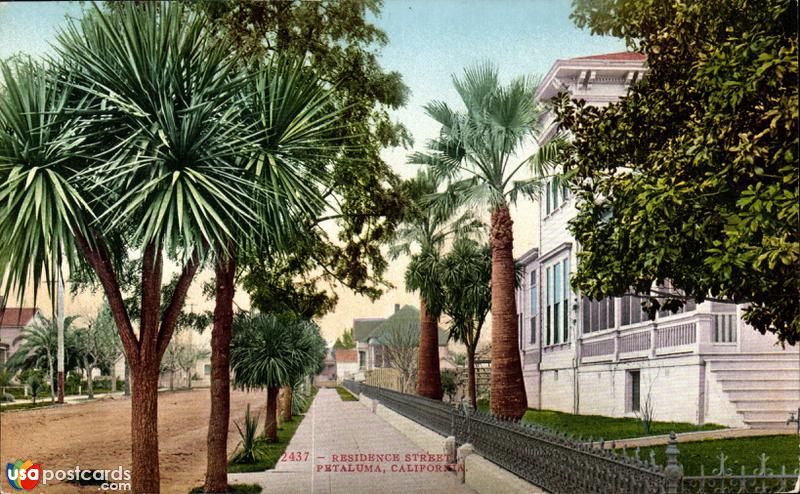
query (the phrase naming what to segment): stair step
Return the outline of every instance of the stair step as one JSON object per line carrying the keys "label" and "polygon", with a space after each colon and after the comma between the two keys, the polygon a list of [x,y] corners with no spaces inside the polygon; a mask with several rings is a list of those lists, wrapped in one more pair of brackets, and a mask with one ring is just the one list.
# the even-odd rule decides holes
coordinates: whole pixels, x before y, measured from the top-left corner
{"label": "stair step", "polygon": [[800,394],[800,388],[790,389],[774,389],[766,387],[735,388],[724,390],[731,401],[736,402],[743,400],[757,399],[768,400],[796,400]]}
{"label": "stair step", "polygon": [[754,421],[755,422],[776,421],[785,423],[790,415],[791,411],[751,411],[739,410],[743,415],[745,423],[746,422]]}
{"label": "stair step", "polygon": [[764,421],[746,421],[745,422],[748,427],[752,429],[789,429],[793,430],[796,429],[796,424],[792,424],[788,425],[783,421],[772,421],[768,420]]}
{"label": "stair step", "polygon": [[758,369],[769,368],[777,368],[783,370],[800,370],[800,355],[796,356],[756,359],[722,360],[707,360],[712,371],[723,370]]}
{"label": "stair step", "polygon": [[754,380],[750,381],[736,380],[721,380],[720,383],[724,391],[751,390],[757,390],[768,389],[800,392],[800,383],[796,380]]}
{"label": "stair step", "polygon": [[782,410],[796,411],[800,406],[800,398],[787,399],[735,399],[731,400],[734,404],[739,412],[748,411],[759,411]]}

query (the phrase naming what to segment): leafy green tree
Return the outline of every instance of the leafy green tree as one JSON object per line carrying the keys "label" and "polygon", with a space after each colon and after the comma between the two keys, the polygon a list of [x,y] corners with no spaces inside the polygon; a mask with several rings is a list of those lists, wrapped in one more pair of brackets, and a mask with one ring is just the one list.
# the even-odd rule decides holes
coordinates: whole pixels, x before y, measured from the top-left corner
{"label": "leafy green tree", "polygon": [[[562,95],[554,102],[562,125],[574,135],[574,147],[564,163],[573,174],[579,212],[570,227],[581,248],[574,285],[591,298],[632,292],[649,297],[649,311],[680,308],[687,298],[748,303],[743,319],[762,333],[774,332],[783,343],[795,344],[800,336],[800,247],[798,180],[798,104],[797,1],[785,0],[682,2],[630,0],[575,1],[574,21],[596,33],[623,37],[631,48],[646,55],[648,73],[620,102],[597,109]],[[652,289],[669,279],[674,291]]]}
{"label": "leafy green tree", "polygon": [[284,386],[293,384],[300,378],[318,367],[324,358],[324,352],[320,353],[318,347],[321,339],[318,329],[314,330],[315,324],[309,321],[298,320],[293,315],[251,314],[240,314],[234,319],[231,358],[231,369],[234,375],[233,385],[241,389],[267,389],[267,405],[264,434],[271,443],[277,441],[277,399],[279,390]]}
{"label": "leafy green tree", "polygon": [[536,85],[530,77],[518,77],[505,86],[500,83],[497,69],[487,62],[466,69],[462,78],[453,77],[453,83],[460,96],[463,109],[457,110],[440,101],[429,102],[425,107],[426,113],[441,126],[440,135],[427,144],[427,152],[411,155],[410,162],[429,166],[433,175],[447,181],[447,191],[439,195],[437,202],[445,208],[462,202],[472,206],[483,205],[491,215],[492,263],[492,412],[499,416],[519,418],[524,414],[527,404],[519,354],[513,249],[513,226],[509,207],[520,196],[537,197],[562,143],[560,138],[553,139],[526,159],[519,158],[525,147],[533,142],[537,136],[544,107],[539,105],[535,97]]}
{"label": "leafy green tree", "polygon": [[352,329],[346,329],[340,338],[339,336],[333,346],[334,349],[352,349],[356,347],[356,343],[353,337]]}
{"label": "leafy green tree", "polygon": [[[411,141],[404,128],[390,121],[389,111],[404,104],[408,92],[398,73],[383,71],[378,62],[378,49],[387,42],[385,34],[367,21],[368,13],[378,14],[381,3],[370,0],[356,0],[307,2],[291,0],[282,2],[194,2],[189,5],[210,20],[220,45],[237,47],[238,60],[243,64],[292,56],[304,63],[330,91],[328,100],[335,110],[324,113],[339,116],[333,132],[340,139],[333,167],[327,175],[323,199],[333,210],[296,223],[301,231],[294,237],[290,252],[271,245],[250,246],[237,252],[237,263],[227,263],[228,273],[240,269],[243,284],[251,296],[253,306],[267,312],[290,310],[306,317],[319,316],[331,310],[337,301],[335,294],[324,286],[342,285],[371,298],[377,298],[388,284],[383,276],[387,266],[379,245],[392,234],[403,212],[404,202],[396,189],[399,179],[381,158],[381,150],[387,146],[405,145]],[[226,486],[228,402],[223,396],[227,389],[227,360],[212,357],[212,387],[215,391],[208,437],[208,467],[204,489],[209,492],[222,491]],[[218,299],[226,309],[216,319],[223,326],[230,328],[232,289]],[[322,225],[331,221],[336,221],[337,236],[331,236]],[[220,340],[211,350],[227,348],[226,342]],[[230,274],[224,287],[231,286],[234,275]]]}

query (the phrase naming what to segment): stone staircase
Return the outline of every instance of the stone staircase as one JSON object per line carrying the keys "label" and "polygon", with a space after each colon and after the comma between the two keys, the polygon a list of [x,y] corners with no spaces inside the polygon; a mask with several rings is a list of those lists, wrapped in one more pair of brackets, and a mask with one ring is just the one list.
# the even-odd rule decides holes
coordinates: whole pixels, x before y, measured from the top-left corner
{"label": "stone staircase", "polygon": [[783,352],[779,353],[744,354],[710,357],[706,360],[712,376],[721,386],[724,393],[733,405],[747,427],[776,429],[783,428],[795,428],[796,424],[786,425],[790,413],[797,413],[800,406],[800,357],[797,353]]}

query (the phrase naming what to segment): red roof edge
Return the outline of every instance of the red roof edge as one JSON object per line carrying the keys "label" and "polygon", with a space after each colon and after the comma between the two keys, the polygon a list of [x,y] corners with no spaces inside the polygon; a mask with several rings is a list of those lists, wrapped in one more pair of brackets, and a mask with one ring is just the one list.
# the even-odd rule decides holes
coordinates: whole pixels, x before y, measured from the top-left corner
{"label": "red roof edge", "polygon": [[0,311],[0,327],[15,327],[27,325],[37,312],[38,308],[6,308]]}
{"label": "red roof edge", "polygon": [[627,51],[623,52],[619,52],[586,56],[576,57],[571,60],[598,60],[621,61],[642,61],[646,59],[645,55],[638,52],[630,52]]}

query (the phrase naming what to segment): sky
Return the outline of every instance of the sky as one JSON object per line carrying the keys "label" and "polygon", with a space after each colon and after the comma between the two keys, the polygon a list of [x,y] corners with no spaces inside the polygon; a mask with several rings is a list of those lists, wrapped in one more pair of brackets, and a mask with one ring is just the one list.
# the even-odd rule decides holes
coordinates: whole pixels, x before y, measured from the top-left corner
{"label": "sky", "polygon": [[[452,75],[477,62],[491,61],[498,67],[502,80],[508,80],[519,75],[543,76],[555,60],[625,50],[624,42],[615,38],[593,36],[575,26],[569,18],[572,4],[567,0],[386,0],[382,12],[371,20],[386,32],[390,42],[380,51],[380,61],[386,70],[400,72],[411,93],[406,106],[391,115],[409,129],[415,140],[415,148],[419,149],[439,131],[422,107],[431,100],[442,100],[458,108],[458,96],[452,85]],[[0,59],[21,52],[36,56],[52,53],[49,44],[53,42],[58,29],[66,24],[66,16],[79,17],[82,9],[79,2],[0,2]],[[340,301],[335,311],[318,321],[326,338],[332,342],[346,328],[351,327],[353,317],[389,316],[395,304],[416,304],[416,296],[403,290],[403,274],[407,261],[402,258],[391,264],[386,277],[396,286],[375,303],[341,289],[337,291]],[[536,244],[537,227],[534,204],[522,200],[512,212],[515,223],[515,252],[518,256]],[[411,150],[399,148],[384,151],[383,157],[402,176],[411,177],[417,169],[405,163],[405,157]],[[67,300],[67,311],[90,314],[98,303],[96,298],[85,296]],[[211,303],[203,298],[197,282],[186,302],[198,308],[211,308]],[[247,307],[247,296],[239,289],[236,299],[238,306]],[[210,273],[200,275],[201,280],[210,278]]]}

